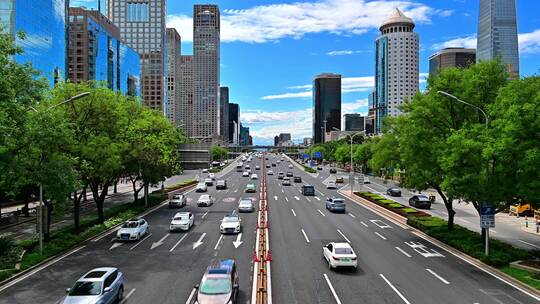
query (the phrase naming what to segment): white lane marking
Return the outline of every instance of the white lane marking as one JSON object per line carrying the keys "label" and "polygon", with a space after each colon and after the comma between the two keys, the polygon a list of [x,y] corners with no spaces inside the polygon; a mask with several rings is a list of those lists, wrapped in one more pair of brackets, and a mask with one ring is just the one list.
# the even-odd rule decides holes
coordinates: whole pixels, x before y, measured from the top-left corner
{"label": "white lane marking", "polygon": [[204,243],[202,241],[206,235],[206,233],[203,233],[200,237],[197,242],[193,243],[193,250],[197,248],[198,247]]}
{"label": "white lane marking", "polygon": [[236,249],[237,248],[244,242],[242,240],[241,242],[242,234],[243,233],[239,233],[237,236],[236,241],[233,241],[233,245]]}
{"label": "white lane marking", "polygon": [[411,258],[412,256],[399,247],[396,246],[395,248],[403,254],[408,257]]}
{"label": "white lane marking", "polygon": [[291,209],[292,213],[295,217],[297,216],[294,210],[295,209]]}
{"label": "white lane marking", "polygon": [[377,226],[382,229],[391,228],[392,228],[391,226],[381,220],[370,220],[370,222],[371,222]]}
{"label": "white lane marking", "polygon": [[323,216],[325,216],[325,214],[319,209],[316,210]]}
{"label": "white lane marking", "polygon": [[410,304],[410,303],[403,295],[383,274],[379,274],[380,276],[391,288],[406,304]]}
{"label": "white lane marking", "polygon": [[168,251],[172,252],[187,236],[189,234],[187,233],[185,234],[184,234],[180,240]]}
{"label": "white lane marking", "polygon": [[386,240],[386,237],[385,237],[379,233],[377,232],[374,233],[379,236],[381,239]]}
{"label": "white lane marking", "polygon": [[236,189],[235,188],[234,193],[237,193],[238,191],[238,189]]}
{"label": "white lane marking", "polygon": [[351,243],[351,241],[338,229],[337,228],[338,233],[349,243]]}
{"label": "white lane marking", "polygon": [[366,227],[368,227],[368,226],[365,222],[361,221],[361,224]]}
{"label": "white lane marking", "polygon": [[307,243],[310,243],[310,241],[308,237],[303,229],[301,229],[301,231]]}
{"label": "white lane marking", "polygon": [[284,193],[284,191],[285,190],[281,189],[282,193]]}
{"label": "white lane marking", "polygon": [[311,202],[310,198],[309,197],[305,197],[307,201]]}
{"label": "white lane marking", "polygon": [[285,200],[288,202],[289,201],[287,197],[285,197]]}
{"label": "white lane marking", "polygon": [[223,238],[223,234],[221,234],[214,248],[214,250],[218,250],[217,249],[220,243]]}
{"label": "white lane marking", "polygon": [[356,216],[354,214],[350,213],[349,212],[349,216],[353,217],[351,218],[356,218]]}
{"label": "white lane marking", "polygon": [[328,277],[326,274],[323,274],[326,281],[332,293],[337,304],[341,304],[341,302],[337,294]]}
{"label": "white lane marking", "polygon": [[132,250],[141,244],[141,243],[152,235],[152,233],[148,233],[150,234],[147,234],[144,238],[139,241],[134,245],[129,249]]}
{"label": "white lane marking", "polygon": [[136,288],[132,288],[134,289],[131,289],[129,293],[126,295],[124,297],[120,303],[121,304],[122,304],[126,303],[129,297],[135,292]]}
{"label": "white lane marking", "polygon": [[277,196],[276,196],[274,196],[274,200],[276,200],[277,202],[278,198]]}
{"label": "white lane marking", "polygon": [[[538,246],[534,244],[518,239],[519,242],[523,243],[536,248],[539,249],[540,249],[540,246]],[[490,231],[492,231],[491,229]]]}
{"label": "white lane marking", "polygon": [[321,196],[325,196],[325,194],[316,189],[316,193],[317,191]]}
{"label": "white lane marking", "polygon": [[206,211],[202,216],[201,218],[204,219],[209,212],[210,211]]}
{"label": "white lane marking", "polygon": [[445,284],[449,284],[451,283],[436,273],[432,270],[428,268],[426,270],[441,281]]}
{"label": "white lane marking", "polygon": [[434,249],[430,249],[426,246],[419,242],[415,242],[417,243],[410,241],[412,242],[403,242],[409,246],[418,253],[427,258],[432,257],[443,257],[445,256],[441,254]]}
{"label": "white lane marking", "polygon": [[316,198],[319,202],[320,200],[320,198],[319,197],[315,197],[315,200]]}
{"label": "white lane marking", "polygon": [[294,196],[294,198],[298,201],[301,199],[297,196]]}
{"label": "white lane marking", "polygon": [[170,233],[168,233],[157,242],[154,242],[151,246],[151,250],[153,250],[153,249],[162,245],[164,240],[168,238],[170,235]]}
{"label": "white lane marking", "polygon": [[196,292],[196,288],[193,288],[187,301],[186,300],[186,304],[191,304],[193,298]]}

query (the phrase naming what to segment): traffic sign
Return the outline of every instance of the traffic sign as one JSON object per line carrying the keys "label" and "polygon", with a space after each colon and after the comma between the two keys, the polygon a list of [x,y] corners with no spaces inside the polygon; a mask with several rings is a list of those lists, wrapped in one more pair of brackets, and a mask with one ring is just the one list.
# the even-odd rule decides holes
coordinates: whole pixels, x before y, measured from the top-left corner
{"label": "traffic sign", "polygon": [[310,157],[310,155],[308,154],[303,154],[303,158],[305,159],[309,159]]}
{"label": "traffic sign", "polygon": [[321,159],[322,157],[322,153],[320,152],[314,152],[314,157],[317,158]]}
{"label": "traffic sign", "polygon": [[481,228],[495,228],[495,209],[492,205],[488,204],[483,204],[480,209],[480,224]]}

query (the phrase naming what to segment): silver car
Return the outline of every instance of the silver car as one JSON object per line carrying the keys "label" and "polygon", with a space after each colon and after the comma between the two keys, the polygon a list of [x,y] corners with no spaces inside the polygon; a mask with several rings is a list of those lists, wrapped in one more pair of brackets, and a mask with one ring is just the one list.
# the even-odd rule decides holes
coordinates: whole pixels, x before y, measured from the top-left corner
{"label": "silver car", "polygon": [[95,268],[84,275],[70,288],[66,289],[67,295],[61,303],[66,304],[76,304],[99,303],[108,304],[118,302],[118,303],[123,299],[124,285],[124,278],[123,273],[119,271],[119,269],[111,267],[104,267],[100,268]]}
{"label": "silver car", "polygon": [[241,212],[253,212],[255,209],[253,201],[251,198],[241,198],[239,202],[238,211]]}

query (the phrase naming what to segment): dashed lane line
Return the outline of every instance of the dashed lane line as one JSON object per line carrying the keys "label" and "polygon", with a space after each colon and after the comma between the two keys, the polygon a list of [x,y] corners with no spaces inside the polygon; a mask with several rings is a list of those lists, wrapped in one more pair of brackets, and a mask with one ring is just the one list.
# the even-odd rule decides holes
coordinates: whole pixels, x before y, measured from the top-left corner
{"label": "dashed lane line", "polygon": [[356,218],[356,216],[354,214],[350,213],[348,213],[350,217],[351,215],[352,218]]}
{"label": "dashed lane line", "polygon": [[411,304],[410,303],[396,287],[382,274],[379,274],[380,276],[391,288],[403,301],[404,303],[409,304]]}
{"label": "dashed lane line", "polygon": [[122,304],[126,303],[130,296],[135,292],[136,288],[132,288],[134,289],[131,289],[129,293],[126,295],[124,297],[120,303],[118,304]]}
{"label": "dashed lane line", "polygon": [[315,197],[316,200],[320,201],[320,198],[319,197]]}
{"label": "dashed lane line", "polygon": [[352,243],[351,242],[341,231],[342,230],[337,229],[338,232],[348,243]]}
{"label": "dashed lane line", "polygon": [[214,250],[217,250],[221,241],[223,238],[223,234],[221,234],[214,248]]}
{"label": "dashed lane line", "polygon": [[292,214],[296,217],[297,216],[294,210],[295,209],[291,209]]}
{"label": "dashed lane line", "polygon": [[395,248],[399,251],[404,255],[409,258],[413,257],[412,256],[399,247],[396,246]]}
{"label": "dashed lane line", "polygon": [[183,235],[181,239],[180,237],[180,240],[168,251],[171,252],[185,239],[188,235],[188,233],[187,233]]}
{"label": "dashed lane line", "polygon": [[204,219],[209,212],[210,211],[206,211],[202,216],[201,218]]}
{"label": "dashed lane line", "polygon": [[298,201],[301,199],[297,196],[294,196],[294,198]]}
{"label": "dashed lane line", "polygon": [[368,227],[368,226],[365,222],[361,221],[361,224],[366,227]]}
{"label": "dashed lane line", "polygon": [[285,200],[288,202],[289,201],[287,196],[286,198],[285,196]]}
{"label": "dashed lane line", "polygon": [[341,304],[341,302],[337,294],[328,277],[327,274],[323,274],[327,284],[329,287],[332,293],[337,304]]}
{"label": "dashed lane line", "polygon": [[186,302],[186,304],[191,304],[193,298],[196,292],[196,288],[193,288]]}
{"label": "dashed lane line", "polygon": [[381,239],[386,240],[388,239],[379,233],[377,232],[374,233],[379,236]]}
{"label": "dashed lane line", "polygon": [[428,268],[425,270],[428,271],[430,273],[445,284],[449,284],[451,283],[436,273],[432,270]]}
{"label": "dashed lane line", "polygon": [[316,210],[324,217],[326,215],[319,209]]}
{"label": "dashed lane line", "polygon": [[304,230],[305,229],[301,229],[301,231],[307,243],[310,243],[310,241],[307,235]]}
{"label": "dashed lane line", "polygon": [[132,250],[138,246],[145,240],[149,238],[152,234],[153,233],[148,233],[150,234],[147,234],[144,238],[140,240],[128,250],[132,251],[130,250]]}

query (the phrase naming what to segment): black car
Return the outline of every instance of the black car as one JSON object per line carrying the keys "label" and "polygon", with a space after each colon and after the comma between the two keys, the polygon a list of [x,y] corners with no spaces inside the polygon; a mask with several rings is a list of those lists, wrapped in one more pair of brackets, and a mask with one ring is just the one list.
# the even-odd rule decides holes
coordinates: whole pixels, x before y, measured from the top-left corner
{"label": "black car", "polygon": [[289,171],[289,172],[286,173],[286,176],[289,177],[293,177],[293,173]]}
{"label": "black car", "polygon": [[305,185],[302,186],[302,194],[306,196],[315,196],[315,190],[314,186],[305,184]]}
{"label": "black car", "polygon": [[338,171],[334,168],[330,168],[329,173],[332,174],[336,174],[337,172]]}
{"label": "black car", "polygon": [[300,176],[295,176],[293,180],[295,183],[301,183],[302,181],[302,180]]}
{"label": "black car", "polygon": [[276,164],[274,163],[271,164],[272,167],[276,167]]}
{"label": "black car", "polygon": [[318,166],[317,169],[318,170],[320,171],[323,170],[322,166]]}
{"label": "black car", "polygon": [[424,195],[415,195],[409,199],[409,205],[415,207],[422,209],[430,209],[431,205],[431,202],[428,196]]}
{"label": "black car", "polygon": [[400,197],[401,195],[401,190],[399,188],[395,187],[390,187],[392,188],[388,188],[386,192],[387,194],[388,195],[396,197]]}
{"label": "black car", "polygon": [[270,164],[266,164],[266,168],[270,168],[272,166]]}

